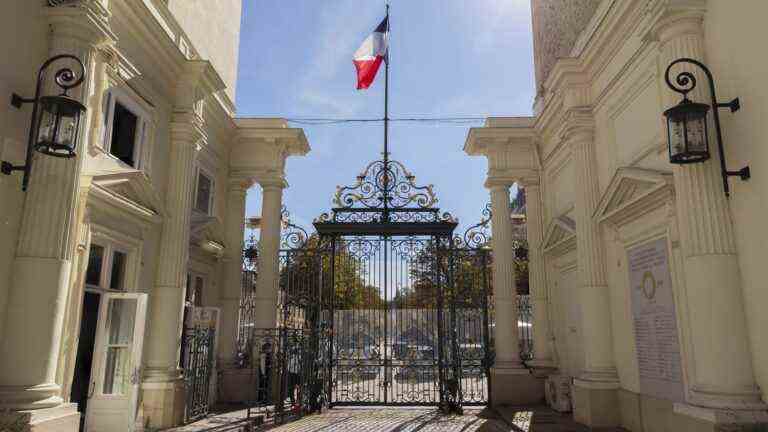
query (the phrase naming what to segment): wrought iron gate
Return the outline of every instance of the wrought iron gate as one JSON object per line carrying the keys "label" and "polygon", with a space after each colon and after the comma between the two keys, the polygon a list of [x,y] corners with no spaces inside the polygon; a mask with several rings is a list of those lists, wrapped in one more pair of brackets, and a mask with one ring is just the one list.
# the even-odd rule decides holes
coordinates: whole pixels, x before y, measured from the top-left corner
{"label": "wrought iron gate", "polygon": [[215,329],[207,327],[185,327],[183,335],[183,360],[186,389],[185,424],[205,416],[209,413],[211,380],[213,371],[215,344]]}
{"label": "wrought iron gate", "polygon": [[[464,404],[487,404],[489,392],[489,370],[492,360],[489,314],[490,282],[488,275],[490,251],[487,244],[472,240],[472,231],[461,238],[453,236],[457,223],[449,213],[440,213],[432,186],[417,186],[412,176],[400,162],[384,160],[370,163],[353,186],[338,188],[332,212],[320,216],[314,223],[316,233],[311,236],[296,226],[285,224],[280,276],[282,319],[274,333],[275,341],[268,345],[271,368],[283,370],[275,379],[285,380],[282,376],[297,378],[290,370],[291,358],[305,358],[292,353],[288,346],[302,345],[299,351],[317,353],[313,360],[302,363],[301,394],[310,398],[301,405],[438,405],[447,410],[458,410]],[[293,382],[277,396],[283,402],[288,394],[296,397],[296,386]],[[289,336],[280,337],[280,331],[302,332],[302,343]]]}

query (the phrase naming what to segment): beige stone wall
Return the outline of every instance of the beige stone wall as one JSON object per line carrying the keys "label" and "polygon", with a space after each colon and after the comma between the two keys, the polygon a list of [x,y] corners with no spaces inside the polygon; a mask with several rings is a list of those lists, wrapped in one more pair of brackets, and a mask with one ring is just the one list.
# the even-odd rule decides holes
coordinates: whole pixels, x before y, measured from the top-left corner
{"label": "beige stone wall", "polygon": [[202,58],[212,62],[227,86],[227,93],[234,102],[237,76],[242,0],[168,0],[168,6],[172,13],[189,37]]}
{"label": "beige stone wall", "polygon": [[758,0],[750,0],[739,2],[709,1],[705,25],[706,60],[715,76],[720,99],[726,101],[739,96],[743,108],[734,115],[722,110],[722,119],[725,147],[729,169],[739,169],[746,164],[751,166],[753,176],[747,183],[732,178],[730,206],[735,230],[755,373],[765,401],[768,399],[768,317],[765,312],[768,301],[766,256],[768,256],[768,230],[765,225],[768,215],[768,125],[766,118],[768,111],[768,58],[764,54],[768,31],[762,18],[768,15],[768,3]]}
{"label": "beige stone wall", "polygon": [[[653,9],[663,2],[615,2],[612,9],[598,8],[603,24],[590,34],[582,34],[591,44],[600,43],[597,50],[587,44],[581,57],[552,67],[558,54],[568,51],[574,45],[543,30],[548,8],[558,2],[534,1],[534,26],[536,34],[537,80],[551,73],[550,81],[561,87],[547,88],[542,96],[542,113],[537,121],[541,138],[542,182],[545,186],[545,226],[549,226],[554,218],[570,212],[573,206],[573,174],[571,150],[563,145],[562,113],[569,107],[589,106],[594,120],[594,141],[600,197],[606,193],[619,168],[628,167],[650,170],[663,175],[672,173],[666,146],[666,129],[661,113],[666,109],[662,77],[666,64],[651,26]],[[768,303],[766,258],[768,239],[765,220],[768,215],[768,145],[768,126],[764,118],[768,108],[768,59],[760,54],[768,32],[760,19],[768,13],[768,4],[759,1],[731,2],[707,1],[704,25],[706,62],[714,73],[721,103],[740,96],[743,109],[734,114],[721,110],[728,169],[735,170],[750,164],[754,176],[747,183],[731,177],[731,197],[728,204],[735,231],[741,280],[749,337],[749,347],[757,382],[762,390],[763,400],[768,400],[768,322],[764,310]],[[610,295],[611,330],[615,362],[621,386],[619,396],[623,426],[631,430],[660,430],[691,421],[691,417],[673,413],[672,402],[641,395],[627,268],[627,247],[649,238],[663,236],[669,239],[669,262],[676,305],[685,382],[689,380],[696,362],[705,363],[710,359],[694,357],[690,340],[689,313],[686,309],[687,286],[695,282],[684,274],[685,253],[677,227],[679,216],[672,201],[669,205],[646,209],[642,217],[619,228],[605,226],[602,240],[606,248],[606,265]],[[560,367],[566,373],[573,373],[576,352],[569,350],[563,304],[570,300],[570,293],[564,290],[553,267],[547,278],[555,313],[551,317]],[[575,21],[548,25],[563,26],[562,34],[569,35]],[[612,29],[610,37],[601,33],[608,25]],[[697,73],[701,78],[700,86],[707,86],[702,73]],[[710,130],[711,145],[715,146],[714,131]],[[723,330],[712,329],[713,337]],[[557,73],[566,70],[574,75]]]}
{"label": "beige stone wall", "polygon": [[[29,104],[19,110],[9,104],[12,93],[17,93],[25,97],[32,97],[35,87],[37,70],[45,59],[48,49],[47,36],[47,28],[42,17],[39,2],[25,1],[13,1],[3,5],[4,12],[0,16],[0,102],[0,159],[19,165],[23,165],[31,110]],[[22,173],[16,172],[11,176],[0,175],[0,244],[5,245],[0,250],[0,338],[2,338],[5,314],[5,308],[11,276],[13,258],[15,253],[24,195],[21,189]],[[23,50],[20,44],[20,35],[23,35]]]}

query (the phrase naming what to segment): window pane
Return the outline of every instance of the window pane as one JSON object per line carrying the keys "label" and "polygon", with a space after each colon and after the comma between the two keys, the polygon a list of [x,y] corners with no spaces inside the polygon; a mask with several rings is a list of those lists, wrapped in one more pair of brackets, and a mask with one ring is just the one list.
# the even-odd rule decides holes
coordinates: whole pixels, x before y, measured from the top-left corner
{"label": "window pane", "polygon": [[104,251],[103,247],[98,245],[92,244],[90,248],[88,265],[86,273],[86,284],[99,286],[100,282],[100,278],[102,267]]}
{"label": "window pane", "polygon": [[209,205],[212,192],[212,180],[201,172],[198,176],[197,190],[196,199],[195,209],[205,213],[209,213],[210,207]]}
{"label": "window pane", "polygon": [[107,342],[110,345],[130,345],[132,342],[136,309],[137,305],[135,299],[110,299],[107,312],[108,337]]}
{"label": "window pane", "polygon": [[130,382],[130,349],[122,347],[108,347],[107,352],[103,390],[103,394],[122,395],[127,393]]}
{"label": "window pane", "polygon": [[113,120],[113,129],[110,153],[122,161],[129,165],[134,166],[134,155],[138,117],[122,105],[116,102],[115,104]]}
{"label": "window pane", "polygon": [[114,251],[113,256],[111,273],[110,284],[110,288],[116,290],[124,290],[124,280],[126,260],[126,254],[118,251]]}

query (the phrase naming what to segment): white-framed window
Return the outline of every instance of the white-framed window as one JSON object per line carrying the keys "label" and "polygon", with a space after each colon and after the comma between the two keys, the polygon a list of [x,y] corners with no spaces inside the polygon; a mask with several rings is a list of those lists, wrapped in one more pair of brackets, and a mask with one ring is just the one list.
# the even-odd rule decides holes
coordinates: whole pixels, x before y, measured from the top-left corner
{"label": "white-framed window", "polygon": [[104,129],[103,145],[105,152],[109,154],[126,165],[136,169],[146,169],[148,162],[148,144],[150,136],[151,117],[149,113],[136,98],[120,88],[116,87],[106,92],[103,108],[104,114]]}
{"label": "white-framed window", "polygon": [[197,171],[195,192],[193,209],[198,212],[208,215],[213,215],[213,210],[215,187],[214,177],[204,170],[199,168]]}
{"label": "white-framed window", "polygon": [[91,243],[85,281],[86,287],[96,289],[115,291],[127,291],[127,273],[129,254],[128,249],[112,243],[95,241]]}

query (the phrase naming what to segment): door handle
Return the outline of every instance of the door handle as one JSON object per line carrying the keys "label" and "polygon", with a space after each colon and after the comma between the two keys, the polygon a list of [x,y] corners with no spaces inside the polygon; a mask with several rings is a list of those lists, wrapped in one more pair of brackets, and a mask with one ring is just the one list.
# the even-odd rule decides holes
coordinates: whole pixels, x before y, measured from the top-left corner
{"label": "door handle", "polygon": [[139,366],[135,367],[131,375],[131,377],[130,381],[132,385],[135,385],[139,384],[140,380],[141,372],[141,368],[142,367]]}
{"label": "door handle", "polygon": [[93,393],[95,389],[95,381],[91,381],[87,396],[87,399],[90,399],[93,395]]}

